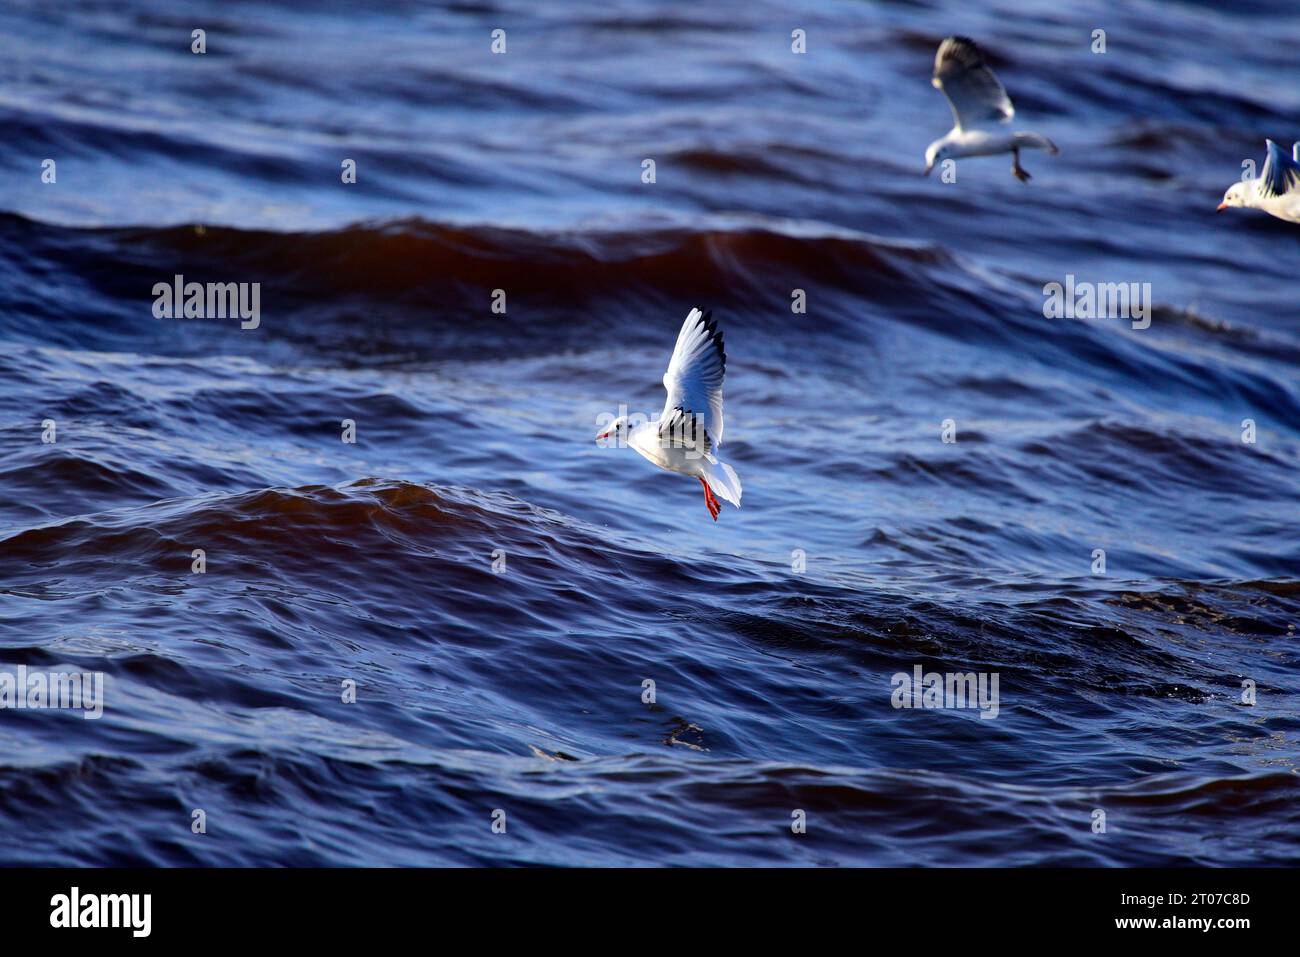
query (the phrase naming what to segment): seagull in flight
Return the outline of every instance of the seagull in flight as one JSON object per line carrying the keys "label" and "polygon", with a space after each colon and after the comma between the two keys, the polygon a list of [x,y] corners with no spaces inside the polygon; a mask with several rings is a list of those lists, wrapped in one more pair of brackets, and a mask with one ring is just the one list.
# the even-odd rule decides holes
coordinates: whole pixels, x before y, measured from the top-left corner
{"label": "seagull in flight", "polygon": [[627,415],[615,418],[596,440],[614,439],[618,446],[628,445],[662,469],[697,478],[703,487],[706,506],[715,522],[721,509],[719,497],[740,508],[741,484],[734,470],[714,455],[723,438],[723,410],[722,387],[727,363],[722,335],[709,313],[694,307],[684,321],[663,381],[668,396],[658,420],[632,426]]}
{"label": "seagull in flight", "polygon": [[969,37],[953,36],[943,40],[936,54],[932,85],[943,93],[952,110],[955,124],[951,131],[927,147],[925,174],[929,174],[935,164],[949,158],[992,155],[1010,152],[1013,156],[1012,173],[1024,183],[1031,175],[1020,166],[1020,149],[1042,149],[1056,155],[1060,151],[1051,140],[1037,133],[1012,131],[994,124],[1010,122],[1015,113],[1012,103],[1001,83],[987,64],[980,48]]}
{"label": "seagull in flight", "polygon": [[1300,140],[1293,145],[1293,154],[1289,157],[1283,148],[1271,140],[1266,140],[1267,156],[1258,178],[1242,180],[1229,187],[1217,209],[1236,207],[1257,208],[1287,222],[1300,223]]}

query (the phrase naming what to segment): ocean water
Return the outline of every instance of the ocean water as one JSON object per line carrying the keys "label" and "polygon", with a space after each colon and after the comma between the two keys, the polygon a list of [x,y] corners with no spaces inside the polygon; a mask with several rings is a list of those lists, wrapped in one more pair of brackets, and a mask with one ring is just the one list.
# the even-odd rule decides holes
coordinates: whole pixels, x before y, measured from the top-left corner
{"label": "ocean water", "polygon": [[[1292,4],[983,2],[801,3],[299,3],[31,2],[0,8],[0,671],[102,673],[103,717],[66,710],[0,710],[0,830],[4,864],[185,865],[1243,865],[1299,862],[1300,387],[1299,226],[1215,204],[1265,144],[1300,139],[1300,11]],[[744,506],[710,522],[698,484],[593,441],[603,414],[659,411],[662,374],[683,316],[710,307],[728,342],[725,457],[744,481]],[[1016,126],[1050,135],[1062,154],[1025,153],[1028,185],[1011,177],[1007,157],[959,160],[955,183],[921,175],[925,146],[952,125],[930,73],[937,41],[952,33],[978,39],[1017,104]],[[154,288],[185,281],[259,283],[259,320],[157,318]],[[897,708],[895,674],[996,676],[997,707]],[[1149,318],[1047,316],[1045,285],[1135,282]]]}

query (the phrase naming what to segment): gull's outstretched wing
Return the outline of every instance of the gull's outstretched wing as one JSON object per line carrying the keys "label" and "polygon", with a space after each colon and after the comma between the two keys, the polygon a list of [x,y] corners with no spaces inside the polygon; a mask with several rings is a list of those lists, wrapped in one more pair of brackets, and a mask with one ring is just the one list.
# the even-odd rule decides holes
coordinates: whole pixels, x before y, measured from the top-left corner
{"label": "gull's outstretched wing", "polygon": [[1259,175],[1260,182],[1259,189],[1261,195],[1271,197],[1281,196],[1300,189],[1300,164],[1272,140],[1267,140],[1267,157]]}
{"label": "gull's outstretched wing", "polygon": [[942,92],[951,106],[957,128],[968,129],[990,121],[1007,122],[1014,116],[1014,107],[1004,88],[987,64],[980,48],[969,37],[951,36],[942,41],[936,55],[932,84]]}
{"label": "gull's outstretched wing", "polygon": [[702,451],[711,452],[723,441],[723,409],[722,388],[726,365],[723,337],[710,313],[693,308],[682,325],[671,360],[662,380],[668,395],[660,421],[660,435],[674,428],[681,430],[689,441],[701,422],[704,430]]}

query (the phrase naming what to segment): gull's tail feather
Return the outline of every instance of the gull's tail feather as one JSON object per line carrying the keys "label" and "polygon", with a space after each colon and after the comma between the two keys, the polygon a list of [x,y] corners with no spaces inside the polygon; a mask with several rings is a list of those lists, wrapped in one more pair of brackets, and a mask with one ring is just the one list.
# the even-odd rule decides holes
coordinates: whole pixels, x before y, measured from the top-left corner
{"label": "gull's tail feather", "polygon": [[714,460],[707,463],[705,474],[705,478],[713,492],[719,497],[740,509],[742,488],[740,480],[733,468],[725,463]]}

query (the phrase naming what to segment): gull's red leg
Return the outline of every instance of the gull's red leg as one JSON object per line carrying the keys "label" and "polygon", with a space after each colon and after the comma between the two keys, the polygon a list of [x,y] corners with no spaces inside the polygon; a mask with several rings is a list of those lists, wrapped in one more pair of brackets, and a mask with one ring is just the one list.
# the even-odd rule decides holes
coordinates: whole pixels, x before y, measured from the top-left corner
{"label": "gull's red leg", "polygon": [[704,490],[706,505],[711,516],[716,523],[717,517],[720,510],[720,506],[704,478],[697,476],[701,482]]}

